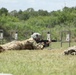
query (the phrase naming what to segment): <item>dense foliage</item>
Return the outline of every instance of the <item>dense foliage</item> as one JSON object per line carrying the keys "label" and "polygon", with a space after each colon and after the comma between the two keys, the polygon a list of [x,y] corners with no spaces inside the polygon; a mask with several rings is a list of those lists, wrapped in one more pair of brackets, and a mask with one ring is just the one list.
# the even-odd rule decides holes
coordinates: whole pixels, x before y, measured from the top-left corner
{"label": "dense foliage", "polygon": [[[18,34],[19,36],[19,40],[20,40],[30,37],[30,36],[32,33],[33,32],[38,32],[42,34],[44,33],[45,35],[45,32],[50,31],[51,33],[51,35],[52,39],[56,39],[60,40],[60,32],[63,30],[71,30],[72,36],[72,38],[75,38],[76,36],[76,32],[75,34],[76,28],[76,7],[68,8],[70,7],[65,7],[61,10],[49,12],[48,11],[40,10],[36,11],[32,8],[28,8],[28,9],[24,11],[20,10],[18,11],[14,10],[10,12],[5,8],[3,6],[0,10],[0,29],[3,29],[4,31],[4,33],[5,39],[9,39],[11,36],[12,39],[11,32],[12,31],[16,31],[20,34]],[[7,38],[8,36],[9,38]]]}

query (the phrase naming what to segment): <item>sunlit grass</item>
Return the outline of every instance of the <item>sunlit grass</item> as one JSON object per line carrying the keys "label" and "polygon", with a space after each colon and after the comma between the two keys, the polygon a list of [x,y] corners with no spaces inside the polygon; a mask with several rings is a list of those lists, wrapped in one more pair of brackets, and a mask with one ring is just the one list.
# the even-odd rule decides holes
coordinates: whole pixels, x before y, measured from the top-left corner
{"label": "sunlit grass", "polygon": [[0,73],[10,73],[14,75],[76,75],[76,56],[70,56],[72,55],[66,56],[64,55],[63,52],[65,48],[61,48],[58,44],[59,43],[54,43],[54,46],[52,43],[52,50],[50,47],[49,51],[47,48],[43,50],[24,50],[18,51],[14,50],[16,51],[10,50],[12,51],[6,51],[2,53],[0,53]]}

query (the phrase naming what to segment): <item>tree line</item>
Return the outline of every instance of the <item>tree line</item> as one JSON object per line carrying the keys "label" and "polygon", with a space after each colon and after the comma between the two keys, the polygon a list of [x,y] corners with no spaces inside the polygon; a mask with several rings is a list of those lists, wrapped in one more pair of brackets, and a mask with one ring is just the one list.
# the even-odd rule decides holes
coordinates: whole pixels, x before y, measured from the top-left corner
{"label": "tree line", "polygon": [[44,10],[40,10],[36,11],[32,8],[27,8],[29,9],[22,11],[23,10],[16,11],[18,10],[14,10],[10,12],[9,13],[8,9],[7,9],[3,7],[0,9],[0,14],[1,18],[4,14],[4,16],[9,16],[10,17],[11,16],[19,19],[20,21],[23,20],[25,21],[31,18],[42,16],[43,18],[45,16],[50,17],[52,22],[51,21],[52,25],[61,24],[59,23],[64,23],[68,22],[75,21],[76,17],[76,7],[68,8],[70,7],[65,7],[61,10],[54,11],[50,12]]}
{"label": "tree line", "polygon": [[15,30],[17,29],[19,31],[23,31],[21,32],[20,32],[20,36],[22,39],[22,35],[26,33],[25,32],[30,30],[34,32],[36,32],[36,31],[41,33],[42,30],[48,30],[50,27],[51,29],[52,32],[51,32],[53,36],[53,38],[57,38],[57,39],[59,38],[57,34],[57,32],[66,28],[66,29],[73,30],[72,35],[73,33],[73,37],[75,37],[76,33],[75,34],[76,28],[76,7],[70,7],[72,8],[66,7],[65,7],[61,10],[53,11],[49,12],[44,10],[40,10],[36,11],[32,8],[27,8],[29,9],[22,11],[23,10],[16,11],[18,10],[14,10],[9,12],[8,9],[7,9],[3,7],[1,8],[0,9],[0,28],[4,28],[2,29],[6,30],[6,35],[10,30],[15,29]]}

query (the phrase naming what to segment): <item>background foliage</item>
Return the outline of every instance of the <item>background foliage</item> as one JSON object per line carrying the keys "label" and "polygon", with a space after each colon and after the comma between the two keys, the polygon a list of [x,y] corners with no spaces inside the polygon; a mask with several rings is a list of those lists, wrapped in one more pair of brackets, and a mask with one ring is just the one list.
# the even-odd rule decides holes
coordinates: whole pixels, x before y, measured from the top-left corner
{"label": "background foliage", "polygon": [[42,34],[43,32],[45,35],[45,32],[50,31],[51,33],[52,40],[53,39],[61,40],[60,39],[60,32],[63,30],[71,30],[73,40],[76,36],[76,32],[75,34],[76,30],[76,7],[68,8],[70,7],[65,7],[61,10],[53,11],[50,12],[42,10],[35,11],[33,8],[28,8],[28,9],[24,11],[20,10],[19,11],[15,10],[14,10],[10,12],[5,8],[3,6],[0,10],[0,29],[3,29],[4,31],[4,36],[6,40],[9,40],[10,36],[12,39],[11,33],[9,32],[13,31],[17,31],[19,36],[19,38],[17,39],[22,40],[28,38],[29,38],[33,31],[34,32],[38,32]]}

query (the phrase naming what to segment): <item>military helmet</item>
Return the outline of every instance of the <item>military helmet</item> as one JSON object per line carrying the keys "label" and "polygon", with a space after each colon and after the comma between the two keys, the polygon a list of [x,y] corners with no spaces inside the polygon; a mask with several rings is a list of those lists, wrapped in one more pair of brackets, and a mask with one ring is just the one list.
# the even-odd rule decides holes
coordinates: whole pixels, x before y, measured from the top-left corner
{"label": "military helmet", "polygon": [[39,33],[34,33],[30,36],[35,39],[37,38],[41,38],[41,34]]}

